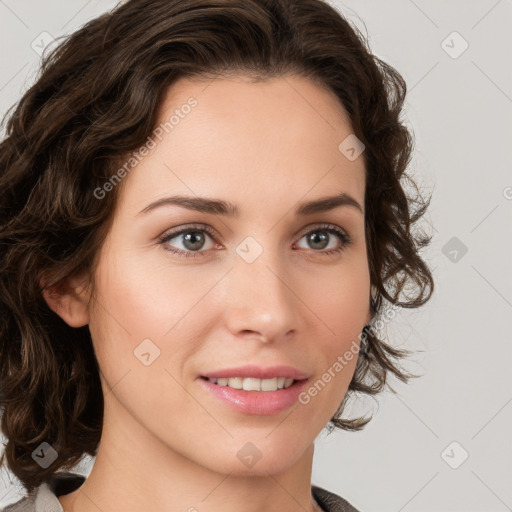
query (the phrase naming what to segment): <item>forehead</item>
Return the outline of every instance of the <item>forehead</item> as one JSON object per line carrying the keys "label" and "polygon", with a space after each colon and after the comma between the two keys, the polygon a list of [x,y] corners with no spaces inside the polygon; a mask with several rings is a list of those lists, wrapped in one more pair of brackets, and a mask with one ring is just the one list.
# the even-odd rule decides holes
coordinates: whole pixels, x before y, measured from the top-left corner
{"label": "forehead", "polygon": [[[180,79],[167,89],[159,109],[159,123],[165,123],[177,108],[185,104],[188,98],[193,97],[197,99],[199,108],[195,108],[196,119],[201,118],[205,121],[209,116],[219,121],[219,129],[229,123],[252,125],[252,129],[278,123],[287,125],[292,134],[296,135],[301,131],[310,139],[313,130],[317,131],[320,137],[325,137],[329,131],[350,130],[350,119],[344,107],[334,93],[328,88],[300,75],[288,75],[255,80],[249,76],[239,75],[230,75],[224,78],[218,77],[210,79],[188,78]],[[305,130],[305,126],[310,126],[310,130]],[[287,136],[281,132],[280,137]]]}
{"label": "forehead", "polygon": [[239,193],[280,197],[288,195],[297,199],[309,190],[318,189],[317,195],[332,193],[334,187],[364,198],[364,163],[362,157],[350,162],[337,148],[352,132],[349,116],[334,93],[300,76],[277,77],[254,82],[246,76],[233,76],[229,78],[201,79],[181,79],[168,88],[159,106],[157,124],[153,133],[155,147],[130,174],[127,193],[132,195],[130,202],[136,207],[147,200],[174,192],[220,197]]}

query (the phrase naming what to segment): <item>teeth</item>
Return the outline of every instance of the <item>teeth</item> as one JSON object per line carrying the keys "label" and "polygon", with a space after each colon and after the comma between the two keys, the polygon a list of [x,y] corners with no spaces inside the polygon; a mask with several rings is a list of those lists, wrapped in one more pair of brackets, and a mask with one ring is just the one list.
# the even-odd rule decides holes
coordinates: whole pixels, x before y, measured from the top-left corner
{"label": "teeth", "polygon": [[248,391],[276,391],[276,390],[290,387],[294,381],[294,379],[282,377],[278,377],[267,379],[234,377],[232,378],[209,378],[208,380],[211,382],[221,386],[228,386],[237,389],[242,389]]}

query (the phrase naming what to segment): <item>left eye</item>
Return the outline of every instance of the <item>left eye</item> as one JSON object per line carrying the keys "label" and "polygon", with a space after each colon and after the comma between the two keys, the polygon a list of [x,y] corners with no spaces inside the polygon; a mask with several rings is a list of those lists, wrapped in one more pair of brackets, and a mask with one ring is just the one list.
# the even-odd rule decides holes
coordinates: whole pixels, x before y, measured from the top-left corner
{"label": "left eye", "polygon": [[[340,251],[351,242],[347,234],[337,228],[331,227],[325,227],[323,228],[317,228],[310,231],[301,237],[300,241],[305,238],[308,244],[315,246],[314,248],[330,254],[331,253]],[[329,244],[329,240],[332,240],[332,234],[338,239],[338,243],[331,247],[327,247]],[[341,240],[341,245],[338,244]],[[329,249],[326,251],[323,249]]]}
{"label": "left eye", "polygon": [[[207,251],[216,245],[213,239],[215,235],[211,229],[207,227],[188,227],[177,231],[169,233],[160,238],[160,242],[165,249],[182,257],[188,257],[205,256]],[[299,241],[305,239],[310,246],[318,253],[324,255],[329,255],[340,252],[351,244],[351,239],[348,234],[336,226],[327,225],[314,228],[302,235]],[[178,239],[182,238],[182,248],[178,248],[170,244],[171,240]],[[333,234],[338,240],[338,244],[329,247]],[[210,237],[210,247],[204,247],[205,242]]]}

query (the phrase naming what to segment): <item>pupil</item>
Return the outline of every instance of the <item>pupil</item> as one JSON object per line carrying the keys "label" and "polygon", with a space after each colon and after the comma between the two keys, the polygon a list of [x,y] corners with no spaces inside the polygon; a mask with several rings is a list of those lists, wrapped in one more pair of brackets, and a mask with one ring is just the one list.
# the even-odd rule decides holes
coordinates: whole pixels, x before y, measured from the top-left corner
{"label": "pupil", "polygon": [[[327,233],[324,231],[319,231],[310,235],[309,240],[314,244],[320,243],[321,247],[313,247],[321,249],[325,248],[328,242],[327,239]],[[318,233],[320,233],[323,235],[318,235]]]}
{"label": "pupil", "polygon": [[[203,234],[198,232],[190,232],[186,234],[185,235],[185,246],[189,249],[193,250],[194,249],[199,249],[201,246],[203,242],[203,238],[204,238]],[[196,236],[198,240],[194,241],[194,239]],[[190,245],[190,241],[192,245],[191,247]]]}

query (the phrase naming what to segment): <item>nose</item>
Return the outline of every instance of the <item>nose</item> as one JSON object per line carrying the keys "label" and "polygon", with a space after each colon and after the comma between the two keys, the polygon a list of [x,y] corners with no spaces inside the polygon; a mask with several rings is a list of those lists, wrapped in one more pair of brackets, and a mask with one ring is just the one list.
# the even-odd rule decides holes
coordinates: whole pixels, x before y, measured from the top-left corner
{"label": "nose", "polygon": [[262,256],[254,262],[248,263],[242,259],[235,262],[235,266],[226,278],[225,286],[226,300],[225,318],[228,329],[236,337],[256,337],[264,342],[276,342],[292,335],[293,332],[300,330],[300,324],[303,320],[298,309],[302,303],[294,292],[289,273],[281,265]]}

